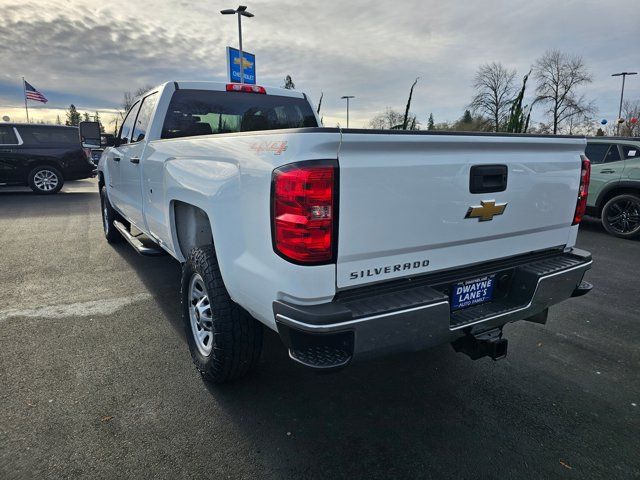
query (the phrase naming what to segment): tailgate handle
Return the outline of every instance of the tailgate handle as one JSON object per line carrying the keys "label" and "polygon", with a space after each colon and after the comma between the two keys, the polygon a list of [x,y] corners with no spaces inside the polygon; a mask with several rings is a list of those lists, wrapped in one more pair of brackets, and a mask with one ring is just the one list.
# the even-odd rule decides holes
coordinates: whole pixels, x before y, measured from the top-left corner
{"label": "tailgate handle", "polygon": [[476,165],[471,167],[470,174],[470,183],[469,185],[470,193],[488,193],[505,191],[507,187],[508,170],[506,165]]}

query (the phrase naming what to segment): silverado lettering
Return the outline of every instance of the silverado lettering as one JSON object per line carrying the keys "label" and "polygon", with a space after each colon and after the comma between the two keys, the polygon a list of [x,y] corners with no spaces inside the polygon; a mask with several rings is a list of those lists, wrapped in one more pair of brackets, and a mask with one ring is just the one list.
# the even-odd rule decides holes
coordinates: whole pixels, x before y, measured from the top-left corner
{"label": "silverado lettering", "polygon": [[350,279],[355,280],[361,278],[369,277],[396,272],[410,270],[428,266],[430,262],[426,259],[421,261],[408,262],[400,264],[390,265],[382,267],[376,267],[372,269],[362,270],[350,273]]}

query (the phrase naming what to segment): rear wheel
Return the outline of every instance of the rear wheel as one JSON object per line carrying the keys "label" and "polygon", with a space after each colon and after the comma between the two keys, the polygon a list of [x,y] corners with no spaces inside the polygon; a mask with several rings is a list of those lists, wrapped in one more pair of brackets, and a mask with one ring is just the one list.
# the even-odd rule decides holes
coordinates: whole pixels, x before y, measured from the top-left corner
{"label": "rear wheel", "polygon": [[205,379],[213,383],[224,383],[244,376],[257,365],[262,347],[262,325],[239,306],[231,300],[222,280],[213,245],[193,249],[183,267],[181,289],[182,313],[185,331],[192,358],[197,368]]}
{"label": "rear wheel", "polygon": [[28,182],[31,189],[38,194],[55,194],[61,189],[64,183],[63,177],[60,171],[53,167],[47,166],[40,166],[33,169],[28,176]]}
{"label": "rear wheel", "polygon": [[631,238],[640,234],[640,197],[633,194],[624,194],[611,198],[604,206],[602,212],[601,219],[603,226],[608,233],[621,238]]}
{"label": "rear wheel", "polygon": [[114,220],[118,220],[120,217],[110,204],[107,194],[105,185],[100,190],[101,209],[103,230],[106,238],[109,243],[119,243],[124,239],[119,232],[115,229],[113,223]]}

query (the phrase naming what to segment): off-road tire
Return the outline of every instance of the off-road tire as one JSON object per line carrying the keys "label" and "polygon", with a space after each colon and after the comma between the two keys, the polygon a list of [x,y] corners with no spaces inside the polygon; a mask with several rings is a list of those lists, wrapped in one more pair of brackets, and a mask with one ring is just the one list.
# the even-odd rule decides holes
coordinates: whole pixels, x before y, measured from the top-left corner
{"label": "off-road tire", "polygon": [[111,205],[107,195],[106,186],[102,186],[100,190],[102,225],[105,237],[109,243],[118,243],[122,242],[123,238],[119,231],[113,226],[113,221],[121,219],[120,215],[115,211]]}
{"label": "off-road tire", "polygon": [[[224,285],[219,268],[214,245],[193,248],[182,268],[181,297],[182,314],[186,337],[194,364],[206,381],[219,384],[241,378],[257,366],[262,348],[262,324],[253,318],[243,309],[232,301]],[[211,310],[212,324],[212,345],[211,352],[205,356],[198,349],[191,321],[190,312],[191,300],[190,287],[193,276],[199,274],[205,286]]]}
{"label": "off-road tire", "polygon": [[[31,170],[28,175],[28,185],[36,194],[45,195],[50,195],[59,192],[64,183],[64,179],[62,173],[56,168],[46,165],[42,165]],[[43,175],[50,179],[55,178],[56,186],[48,190],[46,188]]]}
{"label": "off-road tire", "polygon": [[[640,223],[637,223],[638,219],[637,216],[640,211],[640,196],[633,194],[622,194],[609,199],[603,207],[601,215],[601,221],[605,230],[610,234],[620,238],[630,239],[640,235]],[[627,214],[627,218],[631,221],[635,220],[637,225],[626,232],[620,231],[620,224],[617,228],[611,224],[610,219],[615,216],[621,210],[615,211],[616,205],[631,205],[631,212]]]}

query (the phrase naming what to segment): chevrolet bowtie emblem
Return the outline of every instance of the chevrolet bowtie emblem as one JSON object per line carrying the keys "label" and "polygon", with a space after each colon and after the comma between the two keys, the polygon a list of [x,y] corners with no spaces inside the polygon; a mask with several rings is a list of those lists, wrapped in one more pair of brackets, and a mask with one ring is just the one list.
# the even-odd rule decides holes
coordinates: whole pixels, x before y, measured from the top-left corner
{"label": "chevrolet bowtie emblem", "polygon": [[481,201],[481,206],[473,206],[469,208],[465,217],[466,218],[477,218],[481,221],[488,221],[492,220],[494,216],[498,215],[502,215],[508,203],[496,204],[495,200],[490,201]]}

